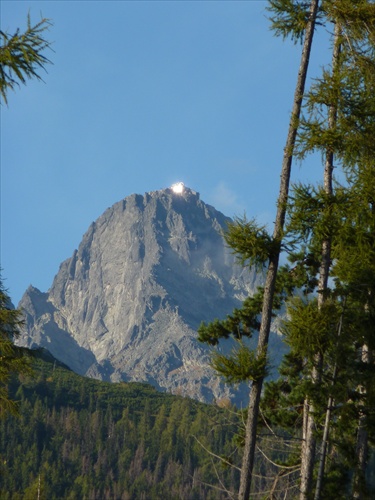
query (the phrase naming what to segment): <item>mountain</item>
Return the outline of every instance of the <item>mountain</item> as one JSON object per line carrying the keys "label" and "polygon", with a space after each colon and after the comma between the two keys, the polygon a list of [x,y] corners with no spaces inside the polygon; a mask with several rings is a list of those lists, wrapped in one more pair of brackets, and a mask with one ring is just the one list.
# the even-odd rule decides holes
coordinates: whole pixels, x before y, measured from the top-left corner
{"label": "mountain", "polygon": [[234,398],[233,389],[224,385],[209,367],[209,348],[196,340],[196,330],[201,322],[225,317],[261,284],[262,277],[250,269],[245,269],[237,265],[234,257],[226,246],[222,233],[230,219],[211,206],[204,203],[197,192],[185,187],[181,193],[169,188],[141,195],[133,194],[107,209],[87,230],[78,248],[71,257],[62,263],[49,291],[45,294],[30,285],[18,306],[24,310],[26,322],[19,344],[28,347],[43,347],[77,373],[106,381],[137,381],[148,382],[157,388],[208,402],[225,397]]}

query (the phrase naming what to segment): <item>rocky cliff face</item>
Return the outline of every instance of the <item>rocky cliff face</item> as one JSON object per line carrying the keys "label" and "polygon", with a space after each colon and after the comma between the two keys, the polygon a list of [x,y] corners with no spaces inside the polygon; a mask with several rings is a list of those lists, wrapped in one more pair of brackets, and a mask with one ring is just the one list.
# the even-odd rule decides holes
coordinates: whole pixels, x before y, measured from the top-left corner
{"label": "rocky cliff face", "polygon": [[26,291],[19,305],[25,310],[26,326],[19,343],[29,347],[42,346],[79,374],[112,381],[144,381],[162,389],[207,401],[231,395],[231,389],[223,385],[209,367],[208,348],[196,341],[196,330],[201,322],[224,317],[261,283],[255,273],[237,266],[222,237],[228,218],[200,200],[199,194],[185,187],[183,193],[175,193],[171,188],[140,195],[131,195],[108,209],[90,226],[77,250],[61,265],[48,294],[31,287]]}

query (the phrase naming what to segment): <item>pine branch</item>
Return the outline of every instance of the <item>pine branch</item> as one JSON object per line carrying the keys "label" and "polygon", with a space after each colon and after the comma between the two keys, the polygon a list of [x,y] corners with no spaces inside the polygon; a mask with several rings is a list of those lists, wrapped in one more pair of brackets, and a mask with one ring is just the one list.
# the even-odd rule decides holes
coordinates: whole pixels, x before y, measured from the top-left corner
{"label": "pine branch", "polygon": [[44,18],[34,26],[31,25],[30,16],[28,14],[27,23],[27,30],[21,35],[18,28],[12,36],[0,30],[0,37],[1,41],[0,50],[0,92],[6,104],[8,103],[7,96],[8,90],[13,90],[21,84],[26,84],[27,79],[35,78],[42,81],[42,79],[37,69],[45,69],[45,65],[52,63],[42,52],[51,48],[51,43],[44,38],[44,32],[49,30],[52,24],[49,19]]}

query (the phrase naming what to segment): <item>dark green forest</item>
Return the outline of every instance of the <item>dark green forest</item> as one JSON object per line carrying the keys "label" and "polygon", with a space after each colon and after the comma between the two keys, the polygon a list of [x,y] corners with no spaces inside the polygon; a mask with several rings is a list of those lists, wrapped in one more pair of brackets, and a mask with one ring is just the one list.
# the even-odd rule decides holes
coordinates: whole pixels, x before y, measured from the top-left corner
{"label": "dark green forest", "polygon": [[15,376],[10,383],[10,395],[19,402],[19,416],[9,416],[1,421],[0,441],[1,471],[0,495],[1,499],[153,499],[168,498],[172,499],[229,498],[219,481],[223,480],[228,488],[234,491],[238,488],[238,471],[231,467],[223,467],[205,448],[218,455],[231,454],[238,430],[238,426],[232,413],[214,406],[204,405],[189,399],[158,392],[149,385],[134,383],[110,384],[79,376],[45,355],[34,360],[34,376]]}
{"label": "dark green forest", "polygon": [[[45,351],[38,351],[33,361],[33,374],[13,376],[9,385],[9,395],[18,402],[18,415],[10,415],[0,420],[0,498],[5,500],[26,499],[188,499],[221,499],[234,498],[239,485],[239,472],[243,441],[245,415],[224,401],[222,407],[202,404],[191,399],[160,392],[147,384],[133,383],[107,383],[79,376],[54,359]],[[290,451],[285,449],[285,441],[290,435],[276,428],[271,429],[261,422],[252,498],[280,498],[287,490],[297,493],[298,470],[290,460]],[[280,470],[278,463],[287,466]]]}

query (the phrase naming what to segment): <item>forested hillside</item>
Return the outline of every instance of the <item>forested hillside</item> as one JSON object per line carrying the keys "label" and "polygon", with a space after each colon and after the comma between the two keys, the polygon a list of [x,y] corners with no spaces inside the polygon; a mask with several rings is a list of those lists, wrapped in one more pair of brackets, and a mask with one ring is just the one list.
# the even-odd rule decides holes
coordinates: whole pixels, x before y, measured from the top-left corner
{"label": "forested hillside", "polygon": [[[56,362],[37,359],[33,377],[21,381],[14,379],[11,386],[13,397],[20,402],[20,417],[9,417],[1,422],[1,469],[0,498],[5,499],[77,499],[184,498],[188,499],[211,498],[226,498],[224,494],[204,483],[220,486],[209,455],[194,437],[213,452],[222,454],[229,450],[236,428],[217,407],[199,404],[189,399],[160,393],[150,386],[142,384],[111,384],[80,377]],[[238,478],[236,472],[230,468],[224,470],[220,465],[218,469],[231,489],[236,489]]]}
{"label": "forested hillside", "polygon": [[[33,376],[20,375],[12,379],[9,388],[11,397],[18,401],[20,415],[0,419],[0,498],[6,500],[101,499],[171,499],[186,500],[235,498],[239,483],[239,473],[246,415],[229,405],[229,400],[221,400],[218,406],[203,404],[191,399],[159,392],[150,385],[135,383],[108,383],[79,376],[57,361],[46,351],[38,351],[33,362]],[[253,498],[262,498],[268,493],[274,498],[283,498],[286,491],[296,492],[296,468],[292,466],[281,472],[275,463],[285,463],[289,452],[282,447],[284,434],[261,425],[253,489]]]}

